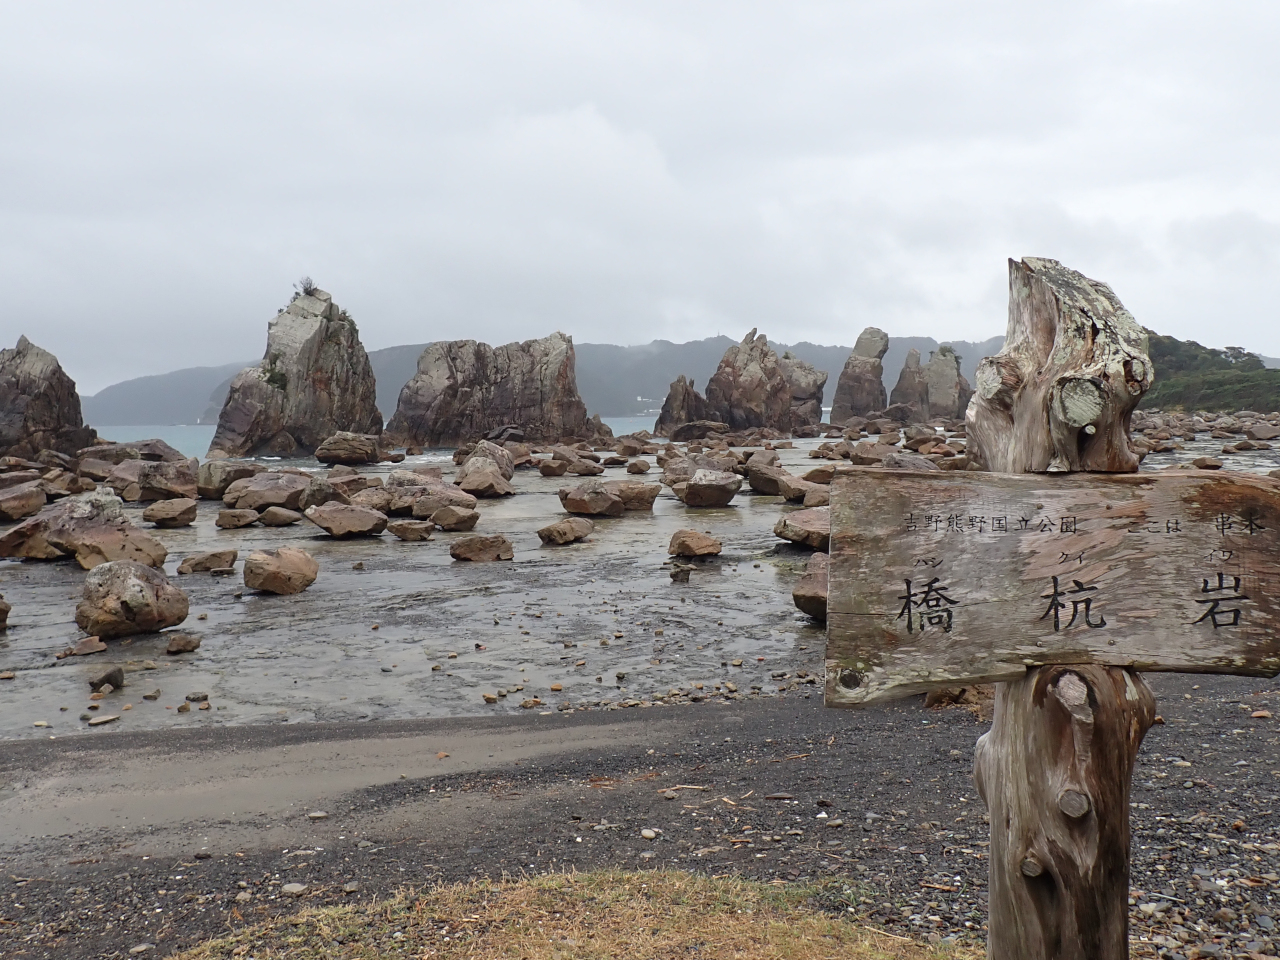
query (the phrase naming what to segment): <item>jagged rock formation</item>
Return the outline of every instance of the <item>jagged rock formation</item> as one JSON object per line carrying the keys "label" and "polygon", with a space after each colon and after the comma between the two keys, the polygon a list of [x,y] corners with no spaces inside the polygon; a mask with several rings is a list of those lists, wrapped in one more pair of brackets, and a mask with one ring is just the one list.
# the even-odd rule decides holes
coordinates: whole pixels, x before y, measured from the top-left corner
{"label": "jagged rock formation", "polygon": [[653,431],[656,436],[666,436],[674,429],[683,424],[708,420],[706,400],[695,388],[694,381],[681,374],[670,386],[669,391]]}
{"label": "jagged rock formation", "polygon": [[50,449],[69,455],[98,441],[95,432],[83,424],[80,400],[74,381],[63,371],[55,356],[33,344],[24,336],[20,336],[14,348],[0,350],[0,456],[11,456],[33,460],[41,450]]}
{"label": "jagged rock formation", "polygon": [[245,369],[233,380],[207,457],[212,458],[270,455],[291,456],[313,453],[322,442],[340,431],[377,435],[382,433],[382,417],[375,403],[375,378],[354,321],[332,301],[330,294],[309,286],[269,323],[267,349],[259,365]]}
{"label": "jagged rock formation", "polygon": [[930,360],[923,370],[928,390],[928,417],[943,417],[949,419],[963,419],[973,391],[960,369],[960,358],[950,345],[944,344],[932,353]]}
{"label": "jagged rock formation", "polygon": [[469,340],[430,343],[419,357],[416,374],[401,390],[397,410],[387,426],[387,435],[395,444],[428,447],[456,446],[481,437],[504,425],[517,425],[530,442],[547,442],[569,437],[585,437],[594,433],[577,388],[572,338],[558,332],[544,338],[495,347]]}
{"label": "jagged rock formation", "polygon": [[890,405],[916,406],[918,420],[929,420],[928,383],[921,362],[920,352],[913,347],[908,353],[897,382],[890,395]]}
{"label": "jagged rock formation", "polygon": [[882,359],[889,347],[889,338],[885,332],[874,327],[867,327],[859,336],[854,348],[839,377],[833,401],[831,420],[832,424],[841,424],[855,416],[865,416],[871,412],[883,410],[886,405]]}
{"label": "jagged rock formation", "polygon": [[810,363],[793,357],[789,351],[779,359],[779,365],[790,390],[790,429],[794,430],[803,426],[817,424],[822,421],[822,405],[823,391],[828,378],[828,372],[818,370]]}
{"label": "jagged rock formation", "polygon": [[765,335],[756,336],[754,327],[738,345],[728,349],[706,388],[707,419],[726,422],[734,431],[765,427],[786,431],[790,429],[791,388],[783,373],[777,355],[769,346]]}

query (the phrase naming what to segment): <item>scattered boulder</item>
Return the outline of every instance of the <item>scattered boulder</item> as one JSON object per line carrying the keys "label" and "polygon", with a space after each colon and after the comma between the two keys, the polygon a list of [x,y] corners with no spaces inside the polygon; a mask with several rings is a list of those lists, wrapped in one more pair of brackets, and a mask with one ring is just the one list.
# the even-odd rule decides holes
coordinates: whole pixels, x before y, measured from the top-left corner
{"label": "scattered boulder", "polygon": [[322,463],[347,465],[360,464],[373,464],[379,462],[381,458],[377,436],[343,431],[339,431],[323,441],[315,451],[315,458]]}
{"label": "scattered boulder", "polygon": [[401,390],[397,409],[387,426],[387,435],[395,444],[427,447],[454,446],[496,430],[498,438],[517,440],[508,428],[518,424],[519,441],[546,442],[569,436],[587,436],[591,432],[584,405],[577,391],[573,339],[559,332],[541,339],[503,345],[496,348],[471,340],[429,343],[419,358],[415,375]]}
{"label": "scattered boulder", "polygon": [[334,537],[366,536],[382,534],[388,522],[387,516],[381,512],[356,505],[344,505],[336,503],[328,503],[320,506],[306,508],[305,517]]}
{"label": "scattered boulder", "polygon": [[431,522],[441,529],[449,532],[466,531],[473,530],[479,519],[478,511],[458,505],[444,505],[435,510],[430,517]]}
{"label": "scattered boulder", "polygon": [[436,529],[436,525],[430,521],[421,520],[399,519],[388,523],[386,529],[402,541],[421,542],[432,539],[432,533]]}
{"label": "scattered boulder", "polygon": [[554,457],[542,459],[538,460],[538,468],[541,475],[554,477],[563,476],[566,472],[569,465],[567,461],[555,459]]}
{"label": "scattered boulder", "polygon": [[1280,439],[1280,427],[1266,422],[1259,422],[1250,426],[1245,429],[1245,437],[1251,441],[1268,441]]}
{"label": "scattered boulder", "polygon": [[594,530],[593,522],[582,517],[574,516],[561,519],[537,531],[539,537],[544,545],[561,545],[579,541],[589,536]]}
{"label": "scattered boulder", "polygon": [[0,632],[7,630],[7,618],[12,610],[12,606],[4,600],[3,595],[0,595]]}
{"label": "scattered boulder", "polygon": [[831,423],[840,424],[855,416],[867,416],[870,412],[882,410],[886,404],[882,360],[889,347],[889,338],[885,332],[874,327],[867,327],[859,336],[838,380],[831,413]]}
{"label": "scattered boulder", "polygon": [[929,458],[920,454],[896,450],[882,458],[878,465],[883,468],[901,470],[924,471],[940,471],[939,465]]}
{"label": "scattered boulder", "polygon": [[472,535],[454,540],[450,547],[450,555],[455,560],[479,562],[488,562],[513,559],[513,546],[506,537],[499,535]]}
{"label": "scattered boulder", "polygon": [[77,625],[88,634],[107,640],[142,633],[152,633],[182,623],[188,615],[188,599],[184,592],[171,584],[163,572],[146,565],[125,560],[103,562],[91,569],[85,579],[82,598],[77,606],[75,617]]}
{"label": "scattered boulder", "polygon": [[625,511],[652,511],[654,502],[661,491],[661,484],[656,483],[648,484],[639,481],[613,480],[604,482],[605,489],[622,500]]}
{"label": "scattered boulder", "polygon": [[774,534],[781,538],[811,549],[825,552],[829,551],[830,535],[830,507],[817,507],[782,514],[774,527]]}
{"label": "scattered boulder", "polygon": [[[194,459],[174,461],[123,461],[106,480],[126,502],[174,499],[195,499],[198,495],[197,473],[198,461]],[[117,481],[117,473],[126,472],[130,479]]]}
{"label": "scattered boulder", "polygon": [[258,517],[258,521],[265,527],[280,527],[295,524],[303,519],[303,514],[283,507],[273,506],[263,511]]}
{"label": "scattered boulder", "polygon": [[157,567],[162,566],[167,553],[165,546],[149,534],[133,526],[123,516],[120,499],[97,492],[63,499],[48,505],[0,537],[0,556],[50,560],[73,556],[85,570],[109,560],[130,560]]}
{"label": "scattered boulder", "polygon": [[802,501],[819,485],[812,484],[800,478],[795,477],[789,474],[783,474],[779,479],[779,494],[789,502]]}
{"label": "scattered boulder", "polygon": [[[377,435],[382,434],[382,416],[375,403],[375,377],[353,320],[333,302],[330,295],[307,282],[287,307],[268,323],[267,349],[261,362],[240,372],[232,381],[208,455],[209,459],[269,455],[290,456],[314,451],[326,440],[340,431]],[[297,504],[279,504],[295,510]]]}
{"label": "scattered boulder", "polygon": [[[197,473],[197,492],[199,497],[207,499],[221,499],[229,485],[236,480],[246,479],[266,470],[261,464],[227,460],[210,460],[200,464]],[[85,462],[81,461],[81,473],[85,473]],[[107,479],[104,477],[96,477],[93,479]]]}
{"label": "scattered boulder", "polygon": [[[385,514],[389,514],[394,497],[391,491],[381,486],[373,486],[362,490],[350,497],[350,505],[376,511]],[[333,502],[334,506],[340,505]]]}
{"label": "scattered boulder", "polygon": [[53,355],[31,343],[25,336],[20,336],[14,348],[0,350],[0,455],[32,459],[45,449],[71,455],[97,441],[95,432],[83,424],[80,400],[74,381],[64,372]]}
{"label": "scattered boulder", "polygon": [[282,547],[272,551],[254,551],[246,560],[244,566],[244,585],[251,589],[282,595],[301,593],[314,582],[318,573],[318,564],[312,556],[304,550],[291,547]]}
{"label": "scattered boulder", "polygon": [[767,496],[781,496],[780,484],[782,477],[787,476],[787,471],[777,466],[766,463],[749,463],[747,473],[748,485],[753,492]]}
{"label": "scattered boulder", "polygon": [[143,512],[143,520],[151,523],[160,528],[176,528],[190,525],[196,519],[198,504],[195,499],[180,498],[174,499],[159,500],[150,504]]}
{"label": "scattered boulder", "polygon": [[515,490],[508,478],[504,477],[501,467],[493,460],[473,454],[459,469],[455,478],[455,482],[461,490],[481,498],[494,498],[514,494]]}
{"label": "scattered boulder", "polygon": [[110,687],[111,691],[120,690],[125,684],[124,668],[118,665],[107,670],[96,678],[89,680],[89,687],[94,692],[102,691],[104,687]]}
{"label": "scattered boulder", "polygon": [[238,551],[234,549],[205,552],[188,556],[178,565],[177,574],[184,575],[200,572],[207,572],[217,569],[226,569],[232,567],[238,558]]}
{"label": "scattered boulder", "polygon": [[295,511],[301,509],[301,500],[310,488],[311,478],[291,473],[264,472],[249,478],[235,481],[227,487],[223,497],[224,504],[230,508],[255,510],[260,512],[272,506],[278,506]]}
{"label": "scattered boulder", "polygon": [[587,516],[621,516],[625,511],[625,506],[621,497],[609,490],[603,481],[589,478],[572,488],[562,488],[558,493],[563,509],[572,514]]}
{"label": "scattered boulder", "polygon": [[728,434],[732,428],[726,423],[714,420],[698,420],[688,423],[682,424],[671,429],[668,434],[670,439],[675,442],[687,442],[704,439],[714,434]]}
{"label": "scattered boulder", "polygon": [[825,622],[827,613],[827,603],[829,575],[829,554],[822,552],[816,552],[810,556],[805,572],[793,589],[793,602],[800,611],[817,620]]}
{"label": "scattered boulder", "polygon": [[510,481],[514,477],[515,467],[515,460],[511,451],[488,440],[481,440],[474,447],[462,465],[475,461],[487,460],[492,462],[498,469],[503,479]]}
{"label": "scattered boulder", "polygon": [[673,535],[669,544],[668,553],[673,556],[692,557],[715,555],[721,554],[722,548],[721,542],[708,534],[692,529],[679,529]]}
{"label": "scattered boulder", "polygon": [[15,521],[37,514],[47,502],[47,496],[38,479],[0,489],[0,521]]}
{"label": "scattered boulder", "polygon": [[237,529],[249,526],[259,521],[259,515],[256,510],[243,509],[227,509],[219,512],[215,521],[216,526],[223,529]]}
{"label": "scattered boulder", "polygon": [[434,519],[434,514],[443,507],[452,506],[470,512],[474,511],[478,501],[475,496],[459,489],[451,483],[428,480],[420,489],[413,501],[411,511],[415,519]]}
{"label": "scattered boulder", "polygon": [[651,468],[650,463],[644,459],[631,460],[627,465],[627,473],[635,475],[648,473]]}
{"label": "scattered boulder", "polygon": [[920,351],[912,347],[908,352],[897,382],[890,396],[891,406],[914,406],[919,420],[924,421],[930,419],[928,391],[928,382],[922,365]]}
{"label": "scattered boulder", "polygon": [[196,651],[201,646],[201,638],[191,634],[178,633],[170,635],[165,653],[169,655],[177,655]]}
{"label": "scattered boulder", "polygon": [[674,484],[671,491],[688,507],[727,507],[742,486],[742,478],[733,473],[704,469],[698,469],[689,480]]}

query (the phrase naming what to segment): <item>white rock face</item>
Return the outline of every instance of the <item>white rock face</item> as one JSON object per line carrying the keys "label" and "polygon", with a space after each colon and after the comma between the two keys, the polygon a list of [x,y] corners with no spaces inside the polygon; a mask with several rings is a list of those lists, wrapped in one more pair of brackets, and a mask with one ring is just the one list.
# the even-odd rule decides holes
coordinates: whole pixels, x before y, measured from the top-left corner
{"label": "white rock face", "polygon": [[353,320],[333,302],[329,293],[316,289],[298,296],[269,323],[267,348],[262,362],[241,372],[232,383],[208,455],[213,458],[313,453],[326,439],[341,431],[377,436],[382,433],[382,417],[375,404],[375,377]]}

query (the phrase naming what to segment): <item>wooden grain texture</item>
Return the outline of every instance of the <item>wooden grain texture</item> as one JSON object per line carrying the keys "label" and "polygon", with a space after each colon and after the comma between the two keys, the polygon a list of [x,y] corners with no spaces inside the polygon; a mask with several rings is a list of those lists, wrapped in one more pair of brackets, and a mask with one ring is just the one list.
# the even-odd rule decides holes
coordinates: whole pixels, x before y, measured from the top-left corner
{"label": "wooden grain texture", "polygon": [[974,779],[991,821],[988,955],[995,960],[1119,960],[1128,956],[1129,802],[1132,769],[1143,738],[1154,719],[1155,699],[1139,674],[1129,670],[1089,665],[1045,667],[1030,671],[1023,679],[998,685],[992,729],[977,742]]}
{"label": "wooden grain texture", "polygon": [[998,355],[982,359],[976,371],[976,389],[966,413],[968,456],[987,471],[1008,473],[1093,471],[1116,472],[1137,471],[1139,461],[1128,440],[1132,412],[1154,379],[1145,332],[1106,284],[1091,279],[1050,259],[1009,260],[1009,318],[1005,344]]}
{"label": "wooden grain texture", "polygon": [[946,686],[1019,679],[1032,666],[1069,663],[1129,666],[1137,669],[1272,676],[1280,672],[1280,482],[1237,472],[1172,471],[1158,474],[1053,474],[915,473],[856,468],[832,483],[826,699],[829,706],[854,706]]}

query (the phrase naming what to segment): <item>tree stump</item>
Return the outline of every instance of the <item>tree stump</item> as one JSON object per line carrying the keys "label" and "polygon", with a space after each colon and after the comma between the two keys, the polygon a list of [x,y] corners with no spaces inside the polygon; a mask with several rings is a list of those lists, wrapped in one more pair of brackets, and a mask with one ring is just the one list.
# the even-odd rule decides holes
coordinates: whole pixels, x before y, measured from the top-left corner
{"label": "tree stump", "polygon": [[[1129,787],[1134,759],[1154,715],[1154,698],[1136,671],[1096,666],[1056,666],[1031,669],[1022,680],[998,684],[993,728],[978,741],[974,777],[991,819],[988,956],[992,960],[1117,960],[1128,957]],[[1132,412],[1154,378],[1145,333],[1110,288],[1052,260],[1031,258],[1010,262],[1009,319],[1005,345],[998,355],[982,360],[976,374],[977,388],[966,414],[969,458],[984,469],[1000,472],[1136,472],[1139,461],[1128,440]]]}
{"label": "tree stump", "polygon": [[1129,804],[1131,772],[1142,740],[1154,719],[1155,699],[1139,673],[1123,668],[1083,665],[1031,669],[1023,680],[997,685],[993,728],[977,742],[974,779],[991,818],[988,955],[993,960],[1119,960],[1128,956]]}

